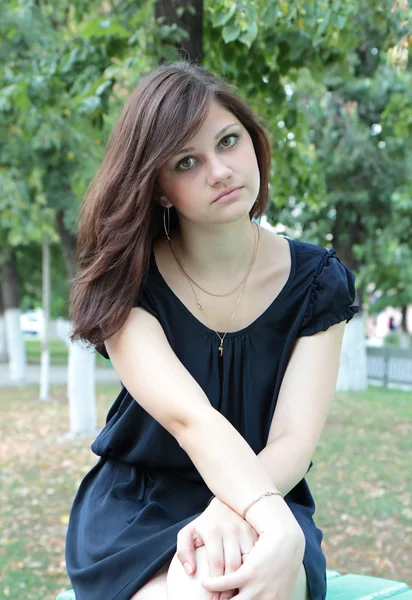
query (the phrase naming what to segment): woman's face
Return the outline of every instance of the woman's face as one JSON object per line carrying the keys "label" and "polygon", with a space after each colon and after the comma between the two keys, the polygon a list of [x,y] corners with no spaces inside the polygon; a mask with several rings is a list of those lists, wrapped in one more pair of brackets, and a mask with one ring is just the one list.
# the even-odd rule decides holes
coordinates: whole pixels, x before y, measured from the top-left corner
{"label": "woman's face", "polygon": [[[197,223],[216,224],[235,221],[245,217],[250,211],[258,195],[260,184],[260,175],[256,156],[252,140],[247,130],[235,116],[216,101],[212,101],[205,122],[197,134],[188,142],[186,150],[174,156],[159,170],[157,182],[161,190],[161,205],[166,206],[174,206],[181,217]],[[241,187],[232,197],[224,198],[217,202],[216,198],[228,188]]]}

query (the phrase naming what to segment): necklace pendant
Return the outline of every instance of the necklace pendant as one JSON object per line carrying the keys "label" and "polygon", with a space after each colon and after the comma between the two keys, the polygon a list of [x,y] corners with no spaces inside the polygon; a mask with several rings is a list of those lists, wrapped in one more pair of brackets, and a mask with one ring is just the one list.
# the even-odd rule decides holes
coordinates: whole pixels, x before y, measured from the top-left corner
{"label": "necklace pendant", "polygon": [[220,356],[223,357],[223,345],[221,341],[219,348]]}
{"label": "necklace pendant", "polygon": [[199,310],[203,310],[203,306],[200,301],[197,301],[198,308]]}

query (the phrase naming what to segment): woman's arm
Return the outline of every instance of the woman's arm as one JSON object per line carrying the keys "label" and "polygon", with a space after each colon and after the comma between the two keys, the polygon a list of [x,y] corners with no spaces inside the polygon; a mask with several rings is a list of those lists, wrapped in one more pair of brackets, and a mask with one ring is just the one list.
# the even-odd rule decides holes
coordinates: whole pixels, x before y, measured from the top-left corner
{"label": "woman's arm", "polygon": [[267,445],[258,456],[277,488],[285,495],[304,477],[314,454],[323,430],[334,394],[338,374],[342,341],[346,322],[342,321],[327,330],[311,336],[299,338],[291,355],[281,386],[271,426]]}
{"label": "woman's arm", "polygon": [[[188,454],[208,486],[216,496],[239,514],[254,500],[274,487],[271,477],[262,463],[236,429],[217,411],[212,407],[202,389],[178,359],[169,344],[160,323],[144,309],[133,308],[124,326],[105,342],[112,363],[125,387],[141,406],[174,436],[180,445]],[[256,504],[248,511],[247,520],[259,534],[277,527],[281,520],[284,528],[289,526],[292,535],[299,536],[300,530],[285,502],[278,496],[269,496]]]}

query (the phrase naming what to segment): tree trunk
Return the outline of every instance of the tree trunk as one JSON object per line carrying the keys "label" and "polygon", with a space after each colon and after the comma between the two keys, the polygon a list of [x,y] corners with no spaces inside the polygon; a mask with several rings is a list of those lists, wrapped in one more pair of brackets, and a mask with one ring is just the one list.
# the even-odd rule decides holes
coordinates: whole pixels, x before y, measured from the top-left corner
{"label": "tree trunk", "polygon": [[68,230],[64,222],[64,210],[59,210],[56,215],[56,221],[57,229],[59,234],[68,274],[69,282],[72,282],[76,274],[76,236]]}
{"label": "tree trunk", "polygon": [[[203,25],[203,0],[157,0],[155,6],[155,15],[156,19],[163,17],[162,25],[176,25],[185,30],[188,34],[188,38],[176,45],[178,52],[179,58],[188,59],[201,63],[203,59],[202,41]],[[160,63],[171,58],[166,55],[158,57]],[[179,8],[185,10],[180,17],[177,12]]]}
{"label": "tree trunk", "polygon": [[361,243],[363,238],[366,233],[360,219],[360,215],[357,215],[356,221],[353,225],[349,227],[345,217],[345,207],[338,203],[336,207],[337,212],[335,220],[332,226],[333,246],[336,250],[339,257],[349,269],[356,272],[360,266],[358,261],[353,257],[353,249],[354,245]]}
{"label": "tree trunk", "polygon": [[4,308],[4,315],[7,347],[9,362],[9,375],[11,380],[18,382],[22,382],[25,380],[27,371],[24,339],[20,323],[19,293],[18,286],[17,264],[15,255],[11,252],[7,261],[2,264],[2,297]]}
{"label": "tree trunk", "polygon": [[400,324],[399,333],[400,348],[410,348],[412,343],[412,337],[409,333],[407,324],[407,320],[408,306],[401,306],[402,319]]}
{"label": "tree trunk", "polygon": [[336,391],[342,392],[359,391],[364,391],[368,388],[367,369],[367,359],[365,337],[365,329],[363,316],[358,314],[346,325],[343,341],[341,357],[338,378],[336,387]]}
{"label": "tree trunk", "polygon": [[43,315],[43,321],[41,333],[41,359],[40,382],[40,399],[43,401],[49,401],[50,367],[49,332],[50,306],[50,250],[48,238],[46,234],[43,239],[42,250],[42,293]]}
{"label": "tree trunk", "polygon": [[[95,382],[95,352],[89,349],[82,343],[71,343],[67,336],[66,341],[69,350],[67,380],[67,390],[69,405],[70,435],[94,435],[97,431]],[[63,211],[59,211],[56,216],[57,226],[60,237],[70,282],[74,279],[77,270],[76,257],[76,237],[65,227]]]}
{"label": "tree trunk", "polygon": [[407,320],[408,306],[405,305],[400,307],[401,311],[401,317],[400,330],[403,332],[408,333]]}
{"label": "tree trunk", "polygon": [[[360,286],[356,286],[356,293],[354,304],[359,306],[359,313],[347,324],[343,341],[339,373],[336,389],[338,391],[362,391],[366,390],[368,385],[366,343],[365,328],[364,317],[362,313],[362,305],[363,291]],[[359,220],[348,233],[349,239],[344,239],[339,235],[340,231],[339,226],[339,218],[337,218],[333,228],[334,235],[333,242],[333,247],[336,249],[338,258],[352,271],[356,271],[360,266],[357,260],[353,257],[353,253],[352,249],[354,244],[358,243],[362,235],[362,230]]]}
{"label": "tree trunk", "polygon": [[5,327],[4,308],[2,298],[1,288],[0,291],[0,363],[7,363],[7,353],[6,332]]}
{"label": "tree trunk", "polygon": [[94,350],[87,348],[85,344],[77,342],[69,344],[68,381],[68,392],[70,424],[70,433],[75,436],[82,435],[95,435],[97,431],[95,387],[95,361],[96,355]]}

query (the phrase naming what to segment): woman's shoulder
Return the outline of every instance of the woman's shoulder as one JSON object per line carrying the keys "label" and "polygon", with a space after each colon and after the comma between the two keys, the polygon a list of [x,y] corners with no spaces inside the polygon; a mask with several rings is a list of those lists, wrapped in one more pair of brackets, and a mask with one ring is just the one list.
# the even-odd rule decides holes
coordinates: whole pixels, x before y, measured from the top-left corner
{"label": "woman's shoulder", "polygon": [[300,288],[307,289],[308,285],[319,286],[321,281],[324,287],[335,288],[338,281],[343,282],[354,280],[354,275],[350,270],[340,259],[336,251],[333,247],[329,249],[319,245],[299,239],[295,239],[291,237],[270,232],[272,243],[272,256],[286,267],[288,263],[286,250],[285,246],[289,245],[290,255],[290,274],[289,281],[291,288],[295,291]]}
{"label": "woman's shoulder", "polygon": [[329,249],[319,245],[300,239],[296,239],[286,235],[278,237],[283,237],[285,242],[289,242],[291,256],[294,269],[297,273],[300,272],[306,276],[307,276],[320,270],[325,263],[336,256],[336,250],[333,248]]}
{"label": "woman's shoulder", "polygon": [[292,238],[285,236],[290,242],[294,247],[296,255],[300,257],[304,257],[308,260],[312,260],[316,262],[316,259],[319,259],[325,255],[328,251],[325,247],[301,240]]}
{"label": "woman's shoulder", "polygon": [[267,229],[263,231],[263,235],[266,240],[266,258],[270,263],[274,260],[280,264],[284,264],[285,268],[290,268],[291,271],[303,270],[308,273],[316,268],[322,260],[330,251],[323,247],[315,244],[295,239],[287,235],[280,234]]}

